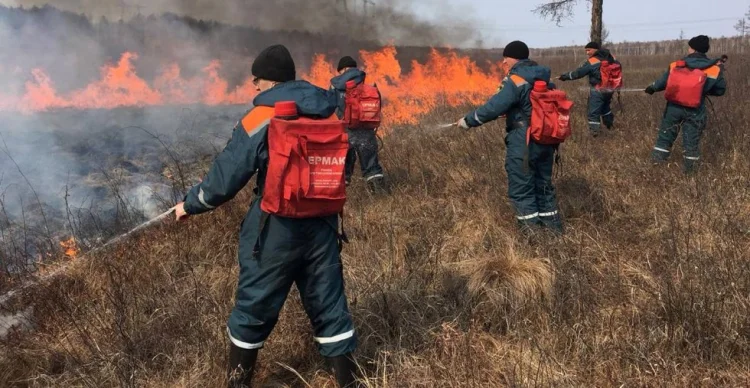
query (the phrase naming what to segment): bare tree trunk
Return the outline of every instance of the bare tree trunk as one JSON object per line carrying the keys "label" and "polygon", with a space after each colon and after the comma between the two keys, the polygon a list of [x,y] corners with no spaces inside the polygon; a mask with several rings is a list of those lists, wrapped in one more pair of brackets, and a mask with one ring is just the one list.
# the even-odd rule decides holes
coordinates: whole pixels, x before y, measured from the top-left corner
{"label": "bare tree trunk", "polygon": [[602,35],[603,21],[602,17],[603,13],[603,0],[592,0],[592,14],[590,36],[591,41],[596,42],[602,45]]}

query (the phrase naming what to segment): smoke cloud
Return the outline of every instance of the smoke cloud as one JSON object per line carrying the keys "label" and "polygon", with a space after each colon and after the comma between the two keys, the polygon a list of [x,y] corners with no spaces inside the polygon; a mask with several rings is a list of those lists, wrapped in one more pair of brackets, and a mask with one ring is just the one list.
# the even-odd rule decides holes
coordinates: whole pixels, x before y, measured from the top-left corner
{"label": "smoke cloud", "polygon": [[[87,15],[95,20],[105,16],[110,20],[129,19],[140,13],[146,16],[163,14],[168,12],[204,20],[210,20],[237,25],[251,26],[265,30],[293,30],[334,35],[346,35],[383,44],[392,42],[399,45],[442,46],[457,47],[474,44],[479,34],[469,27],[458,28],[454,26],[470,26],[470,10],[463,9],[459,12],[444,13],[443,20],[424,21],[409,8],[410,0],[225,0],[221,1],[207,0],[166,0],[155,2],[141,2],[137,0],[57,0],[53,2],[38,0],[1,0],[0,4],[15,6],[40,6],[51,4],[58,8]],[[434,8],[450,8],[448,1],[435,1]],[[462,21],[457,15],[467,15]]]}
{"label": "smoke cloud", "polygon": [[[0,0],[0,107],[4,97],[24,95],[28,84],[39,84],[33,69],[42,69],[58,93],[66,94],[102,79],[101,66],[118,61],[124,52],[138,53],[134,64],[137,75],[151,83],[168,65],[178,64],[184,79],[199,75],[214,60],[221,61],[220,76],[228,81],[230,90],[248,78],[251,59],[268,44],[281,43],[290,47],[301,73],[308,68],[314,54],[322,53],[334,58],[340,55],[356,55],[360,49],[372,50],[383,44],[460,47],[474,44],[478,34],[470,28],[445,27],[472,24],[455,19],[457,14],[470,16],[466,10],[451,13],[450,22],[438,20],[426,21],[412,11],[407,0],[165,0],[146,2],[135,0]],[[165,203],[154,198],[179,199],[179,193],[170,192],[163,177],[175,174],[164,148],[186,148],[179,155],[190,155],[189,161],[214,152],[231,136],[231,129],[246,106],[233,106],[207,109],[193,107],[195,113],[185,113],[181,107],[126,108],[109,111],[61,111],[24,115],[13,112],[0,112],[3,125],[0,129],[9,151],[28,180],[22,177],[7,155],[0,153],[0,205],[8,212],[0,215],[0,227],[7,229],[11,218],[38,217],[42,207],[54,230],[64,230],[68,224],[67,205],[106,218],[108,213],[116,218],[124,205],[134,208],[147,217],[164,210]],[[160,138],[155,139],[137,127],[144,128]],[[39,194],[42,205],[37,204],[33,191]],[[449,7],[437,0],[435,7]],[[112,182],[118,183],[117,192],[113,192]],[[43,221],[36,219],[29,224],[39,225]],[[0,235],[0,248],[7,242]]]}

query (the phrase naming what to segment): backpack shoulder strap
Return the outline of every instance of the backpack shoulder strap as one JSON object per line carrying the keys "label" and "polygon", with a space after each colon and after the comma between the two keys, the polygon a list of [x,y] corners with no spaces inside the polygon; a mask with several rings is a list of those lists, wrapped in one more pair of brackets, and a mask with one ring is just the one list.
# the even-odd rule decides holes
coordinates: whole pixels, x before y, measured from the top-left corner
{"label": "backpack shoulder strap", "polygon": [[601,62],[598,58],[594,57],[592,57],[588,59],[588,63],[592,65],[595,65],[600,63]]}

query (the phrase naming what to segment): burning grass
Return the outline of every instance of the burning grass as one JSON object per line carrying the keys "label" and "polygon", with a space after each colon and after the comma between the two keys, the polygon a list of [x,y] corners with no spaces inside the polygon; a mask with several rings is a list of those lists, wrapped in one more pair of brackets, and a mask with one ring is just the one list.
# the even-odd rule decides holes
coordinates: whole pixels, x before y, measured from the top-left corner
{"label": "burning grass", "polygon": [[[464,110],[441,108],[420,124],[395,130],[385,138],[382,157],[394,187],[392,197],[371,197],[360,180],[351,187],[347,223],[352,243],[344,248],[345,279],[360,339],[359,357],[370,387],[610,386],[742,386],[750,384],[750,206],[747,128],[748,70],[731,67],[729,94],[718,101],[703,142],[707,162],[699,175],[687,178],[680,172],[680,151],[668,166],[653,167],[647,162],[663,100],[639,95],[624,95],[616,129],[597,139],[586,137],[583,92],[571,92],[577,102],[574,139],[564,146],[556,180],[561,208],[567,222],[567,234],[560,239],[547,236],[527,242],[517,233],[506,195],[502,122],[468,132],[434,130],[435,124],[456,119]],[[231,308],[237,273],[237,230],[251,197],[248,189],[223,208],[180,225],[169,222],[150,229],[90,259],[76,262],[65,276],[31,290],[10,305],[17,312],[32,304],[32,331],[17,331],[4,340],[0,354],[0,381],[9,386],[81,386],[198,387],[222,386],[227,344],[223,326]],[[256,381],[272,386],[334,386],[311,342],[311,329],[294,291],[261,358]],[[665,65],[652,59],[624,59],[625,63],[649,68],[629,78],[630,85],[647,84]]]}
{"label": "burning grass", "polygon": [[[41,112],[63,108],[86,109],[110,109],[122,107],[134,107],[197,104],[210,105],[245,104],[257,94],[250,77],[231,89],[229,82],[219,75],[222,62],[215,60],[202,70],[201,75],[184,79],[177,63],[166,66],[150,84],[137,73],[134,64],[138,57],[136,53],[124,52],[117,62],[103,66],[100,79],[64,95],[56,90],[53,80],[41,69],[32,69],[31,78],[25,85],[24,92],[18,95],[0,95],[0,112],[9,111],[26,113]],[[424,63],[413,61],[408,71],[402,69],[395,47],[389,46],[376,51],[361,51],[359,55],[363,58],[370,83],[376,83],[385,95],[389,96],[390,103],[384,107],[384,115],[389,118],[390,125],[419,123],[420,117],[446,104],[452,106],[461,105],[467,101],[478,104],[497,87],[500,70],[496,64],[482,63],[488,70],[483,69],[469,57],[452,51],[442,53],[433,49]],[[315,56],[310,70],[300,76],[319,86],[327,89],[335,72],[331,59],[321,54]]]}

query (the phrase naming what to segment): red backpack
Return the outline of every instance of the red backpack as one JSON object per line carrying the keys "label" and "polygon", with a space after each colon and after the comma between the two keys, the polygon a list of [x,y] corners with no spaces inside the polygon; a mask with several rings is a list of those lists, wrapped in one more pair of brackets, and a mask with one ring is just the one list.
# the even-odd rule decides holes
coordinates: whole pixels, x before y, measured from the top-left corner
{"label": "red backpack", "polygon": [[346,122],[349,128],[360,129],[377,129],[381,124],[381,96],[376,86],[363,83],[357,85],[354,80],[350,80],[346,84],[344,121]]}
{"label": "red backpack", "polygon": [[600,66],[601,82],[597,87],[598,89],[615,90],[621,89],[623,85],[622,68],[620,64],[616,62],[611,63],[607,61],[602,61]]}
{"label": "red backpack", "polygon": [[707,75],[702,69],[689,69],[683,59],[672,64],[668,78],[665,93],[665,98],[670,102],[685,107],[696,108],[700,106],[702,101],[704,87],[707,80]]}
{"label": "red backpack", "polygon": [[534,86],[530,94],[530,98],[532,107],[531,120],[527,135],[527,143],[532,139],[538,144],[553,145],[563,143],[567,138],[571,136],[570,117],[570,111],[574,103],[567,99],[566,92],[559,90],[549,90],[545,81],[538,80],[534,82]]}
{"label": "red backpack", "polygon": [[296,105],[293,101],[275,103],[275,116],[271,119],[268,131],[269,160],[260,209],[267,213],[290,218],[312,218],[342,213],[346,199],[346,188],[344,178],[345,161],[348,148],[348,140],[345,123],[341,120],[298,117]]}

